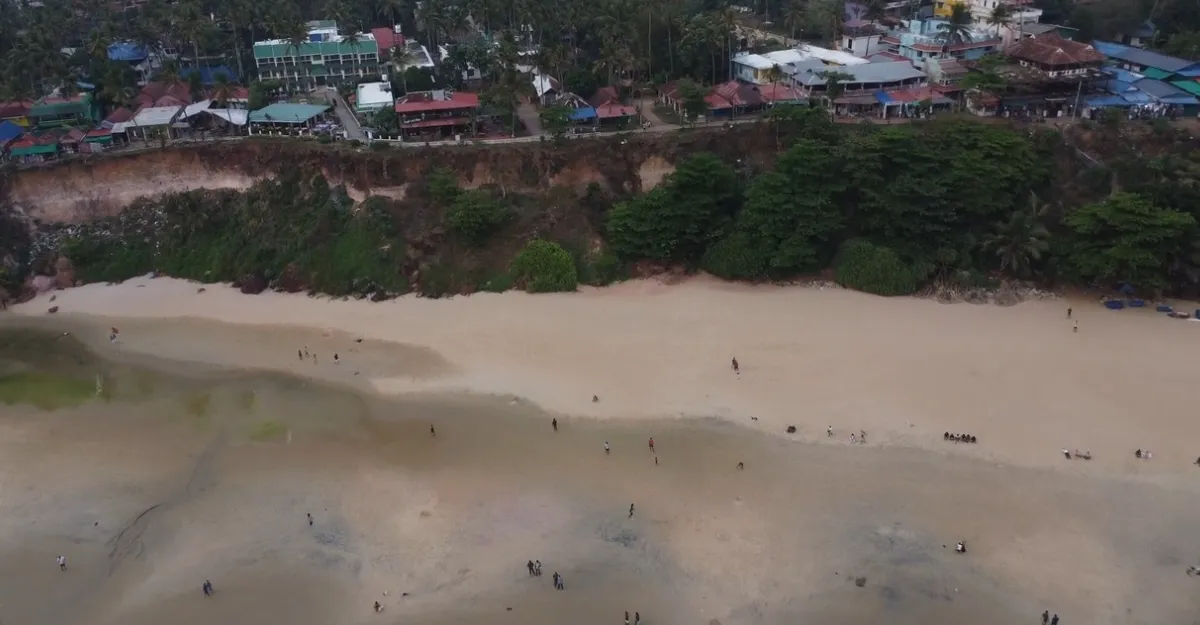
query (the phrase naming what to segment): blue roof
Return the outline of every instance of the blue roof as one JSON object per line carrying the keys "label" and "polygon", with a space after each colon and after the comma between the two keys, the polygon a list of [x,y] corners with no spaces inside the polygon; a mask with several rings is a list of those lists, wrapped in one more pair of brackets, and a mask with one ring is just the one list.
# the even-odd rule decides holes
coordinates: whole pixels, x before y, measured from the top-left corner
{"label": "blue roof", "polygon": [[1112,95],[1103,95],[1099,96],[1090,96],[1085,99],[1086,106],[1094,108],[1105,107],[1131,107],[1131,103],[1118,96]]}
{"label": "blue roof", "polygon": [[131,42],[117,42],[108,45],[108,56],[111,61],[139,62],[146,59],[148,55],[146,48],[138,44]]}
{"label": "blue roof", "polygon": [[1092,46],[1106,56],[1140,66],[1156,68],[1168,72],[1177,72],[1183,70],[1189,70],[1195,67],[1200,68],[1200,64],[1180,58],[1168,56],[1147,50],[1110,42],[1094,41]]}
{"label": "blue roof", "polygon": [[4,143],[10,140],[20,136],[24,133],[24,128],[14,122],[7,120],[0,122],[0,144]]}
{"label": "blue roof", "polygon": [[187,81],[190,75],[198,71],[202,85],[207,86],[212,86],[215,82],[215,77],[220,74],[225,74],[230,82],[235,83],[239,81],[235,71],[223,65],[217,66],[203,66],[198,69],[191,67],[183,68],[178,72],[182,80]]}
{"label": "blue roof", "polygon": [[1104,90],[1114,94],[1123,94],[1123,93],[1136,90],[1132,83],[1121,80],[1114,80],[1105,81]]}
{"label": "blue roof", "polygon": [[887,104],[891,102],[891,98],[888,93],[882,90],[877,90],[874,94],[877,101],[882,104]]}
{"label": "blue roof", "polygon": [[1145,78],[1136,82],[1133,86],[1139,90],[1149,95],[1159,102],[1170,104],[1194,105],[1200,103],[1197,99],[1186,92],[1170,84],[1157,80]]}
{"label": "blue roof", "polygon": [[583,121],[597,118],[597,113],[594,107],[583,107],[574,109],[568,117],[572,121]]}
{"label": "blue roof", "polygon": [[1131,84],[1144,77],[1143,75],[1120,68],[1114,67],[1107,67],[1102,70],[1117,79],[1117,80]]}
{"label": "blue roof", "polygon": [[1135,90],[1120,94],[1120,97],[1131,104],[1150,104],[1154,102],[1154,98],[1148,94],[1137,90]]}

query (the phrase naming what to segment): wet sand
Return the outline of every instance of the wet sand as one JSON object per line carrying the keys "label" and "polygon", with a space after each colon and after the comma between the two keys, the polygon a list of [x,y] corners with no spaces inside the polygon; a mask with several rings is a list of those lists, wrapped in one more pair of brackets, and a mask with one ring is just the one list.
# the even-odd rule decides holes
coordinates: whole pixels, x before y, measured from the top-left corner
{"label": "wet sand", "polygon": [[[42,362],[83,376],[97,369],[114,398],[52,412],[0,404],[0,620],[6,623],[376,623],[487,624],[615,623],[625,609],[640,612],[646,625],[786,623],[1033,623],[1046,608],[1070,623],[1125,624],[1196,623],[1200,596],[1184,568],[1200,562],[1198,470],[1180,451],[1196,443],[1186,411],[1189,374],[1178,370],[1197,328],[1188,323],[1085,311],[1083,329],[1147,341],[1147,351],[1089,360],[1112,345],[1075,344],[1057,303],[998,309],[784,289],[756,294],[705,286],[576,296],[601,311],[585,317],[571,298],[509,297],[379,305],[275,297],[261,300],[163,283],[61,293],[55,318],[4,318],[0,325],[73,331],[46,351],[68,350],[76,337],[104,356]],[[867,405],[873,383],[888,402],[965,407],[984,368],[998,380],[1032,385],[1024,394],[996,391],[959,416],[982,441],[976,446],[944,444],[939,432],[951,413],[866,412],[835,422],[837,441],[825,440],[823,415],[768,410],[787,401],[827,408],[846,390],[844,410]],[[250,326],[220,324],[229,303],[245,301],[251,319],[344,318],[345,334],[322,325]],[[1065,462],[1045,434],[1065,426],[1092,441],[1097,460]],[[730,351],[689,337],[739,339],[742,376],[698,356]],[[1094,418],[1067,412],[1054,424],[1039,401],[1058,386],[1051,407],[1093,395]],[[859,302],[878,302],[900,335],[853,323]],[[629,393],[646,406],[623,415],[631,399],[604,392],[598,405],[573,395],[587,386],[609,390],[639,374]],[[1154,461],[1138,462],[1119,443],[1133,431],[1156,450]],[[685,387],[707,396],[711,408],[675,418]],[[535,374],[572,392],[517,393]],[[799,375],[822,359],[847,379],[830,389],[830,373]],[[871,445],[848,445],[841,434],[869,423]],[[178,289],[178,298],[139,308],[155,288]],[[925,341],[925,356],[896,367],[903,350]],[[634,358],[614,358],[638,338],[652,342]],[[531,580],[523,567],[527,559],[542,559],[545,576]],[[768,327],[764,318],[787,313],[805,323]],[[320,363],[295,359],[298,343],[322,354]],[[890,338],[875,346],[857,344],[859,331]],[[986,339],[994,357],[966,361]],[[512,349],[515,373],[504,372],[500,350]],[[566,576],[566,591],[550,588],[554,570]],[[123,329],[116,346],[104,335],[110,323]],[[200,594],[204,578],[214,581],[216,598]],[[70,557],[67,574],[53,564],[60,552]],[[789,421],[802,427],[794,438],[781,435]],[[496,396],[462,395],[460,389],[497,392]],[[966,540],[970,553],[954,554],[956,540]],[[1064,359],[1077,366],[1052,379]],[[760,407],[758,422],[736,415]],[[851,354],[831,357],[838,339]],[[658,466],[645,441],[656,438]],[[727,316],[730,300],[745,314]]]}

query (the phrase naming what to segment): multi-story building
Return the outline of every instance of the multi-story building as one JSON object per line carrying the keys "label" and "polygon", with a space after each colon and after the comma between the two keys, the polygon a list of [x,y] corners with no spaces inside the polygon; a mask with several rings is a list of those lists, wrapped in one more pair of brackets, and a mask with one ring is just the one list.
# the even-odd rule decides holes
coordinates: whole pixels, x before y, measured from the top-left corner
{"label": "multi-story building", "polygon": [[976,28],[969,29],[963,36],[961,41],[949,41],[946,37],[947,22],[939,19],[901,21],[901,26],[880,39],[880,44],[884,50],[906,58],[918,69],[924,69],[925,63],[928,59],[976,60],[991,52],[1000,51],[1003,39],[993,33]]}
{"label": "multi-story building", "polygon": [[[1027,25],[1037,24],[1044,11],[1033,6],[1035,0],[934,0],[934,16],[945,18],[950,15],[955,4],[965,4],[970,11],[976,28],[988,30],[1001,37],[1007,46],[1022,37],[1023,28]],[[1006,7],[1006,19],[1004,24],[993,24],[993,15],[999,6]]]}
{"label": "multi-story building", "polygon": [[362,33],[351,36],[339,34],[337,24],[332,21],[310,21],[307,41],[272,40],[255,42],[253,51],[259,79],[280,81],[291,91],[306,91],[321,86],[352,84],[365,77],[378,76],[382,73],[379,46],[371,33]]}

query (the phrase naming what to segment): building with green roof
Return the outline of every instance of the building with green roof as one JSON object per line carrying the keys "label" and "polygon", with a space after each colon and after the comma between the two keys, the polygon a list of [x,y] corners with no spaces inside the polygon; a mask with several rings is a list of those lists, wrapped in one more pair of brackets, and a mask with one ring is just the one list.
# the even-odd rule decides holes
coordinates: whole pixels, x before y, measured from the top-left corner
{"label": "building with green roof", "polygon": [[252,49],[260,80],[279,80],[291,91],[308,91],[319,86],[333,86],[356,83],[363,78],[380,75],[382,71],[379,47],[372,34],[340,35],[334,21],[316,21],[308,23],[307,40],[301,42],[285,40],[256,41]]}
{"label": "building with green roof", "polygon": [[299,104],[291,103],[275,103],[259,110],[253,111],[249,114],[249,121],[253,124],[271,124],[308,125],[331,108],[327,105]]}

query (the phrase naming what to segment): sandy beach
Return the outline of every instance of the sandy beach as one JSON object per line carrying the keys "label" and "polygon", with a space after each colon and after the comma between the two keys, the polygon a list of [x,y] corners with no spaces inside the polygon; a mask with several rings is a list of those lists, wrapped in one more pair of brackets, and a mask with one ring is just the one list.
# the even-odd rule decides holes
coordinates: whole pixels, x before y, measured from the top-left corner
{"label": "sandy beach", "polygon": [[[670,286],[645,281],[568,295],[481,295],[447,300],[339,301],[280,294],[245,296],[227,287],[150,279],[59,292],[53,305],[41,297],[0,317],[0,327],[70,331],[93,355],[71,355],[81,376],[96,369],[115,397],[53,412],[5,405],[0,427],[0,620],[6,623],[292,623],[615,624],[626,608],[649,625],[828,623],[1037,622],[1043,609],[1062,615],[1062,625],[1192,623],[1200,611],[1199,581],[1183,574],[1200,556],[1193,529],[1200,520],[1200,428],[1189,412],[1199,324],[1132,310],[1113,313],[1092,302],[1032,302],[1009,308],[874,297],[832,289],[730,286],[701,278]],[[946,443],[943,431],[972,433],[978,445]],[[530,579],[523,564],[534,557],[545,562],[545,576]],[[1094,460],[1064,460],[1062,447],[1092,450]],[[869,444],[852,445],[847,435],[867,429]],[[566,591],[550,588],[554,571],[565,575]],[[53,564],[60,552],[71,557],[68,573]],[[213,579],[216,597],[200,594],[202,580]],[[1133,458],[1137,448],[1154,450],[1150,461]],[[957,539],[972,547],[966,556],[953,553]]]}

